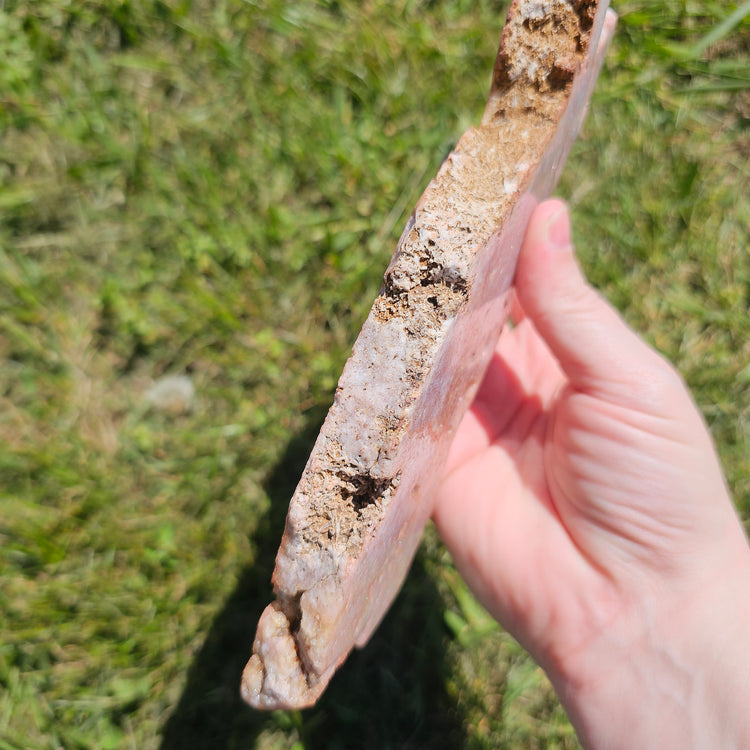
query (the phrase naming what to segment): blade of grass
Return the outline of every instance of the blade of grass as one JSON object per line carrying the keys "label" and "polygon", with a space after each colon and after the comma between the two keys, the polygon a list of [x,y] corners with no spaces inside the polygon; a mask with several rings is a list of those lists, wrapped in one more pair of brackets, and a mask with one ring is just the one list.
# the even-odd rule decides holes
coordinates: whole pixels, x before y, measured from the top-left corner
{"label": "blade of grass", "polygon": [[719,23],[699,40],[691,49],[690,54],[695,59],[700,57],[706,49],[720,41],[730,34],[734,29],[738,25],[743,21],[746,16],[750,15],[750,0],[747,0],[737,8],[723,21]]}
{"label": "blade of grass", "polygon": [[704,94],[734,91],[738,91],[750,88],[750,80],[729,80],[722,82],[700,84],[683,88],[678,90],[679,93]]}

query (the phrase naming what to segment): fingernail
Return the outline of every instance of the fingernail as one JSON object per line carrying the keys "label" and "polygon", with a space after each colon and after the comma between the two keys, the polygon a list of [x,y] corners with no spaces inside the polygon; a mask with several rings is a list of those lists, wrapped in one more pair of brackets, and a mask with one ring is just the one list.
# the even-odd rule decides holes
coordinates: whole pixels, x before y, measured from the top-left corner
{"label": "fingernail", "polygon": [[570,221],[568,210],[566,206],[561,206],[550,218],[547,227],[547,233],[549,242],[553,245],[559,248],[569,248],[571,240]]}

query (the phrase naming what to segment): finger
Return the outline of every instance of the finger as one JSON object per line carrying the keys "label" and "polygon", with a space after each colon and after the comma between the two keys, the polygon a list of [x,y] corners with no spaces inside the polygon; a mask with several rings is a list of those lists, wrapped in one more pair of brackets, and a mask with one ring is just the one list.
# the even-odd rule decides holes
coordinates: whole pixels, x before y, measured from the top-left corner
{"label": "finger", "polygon": [[511,441],[525,434],[525,429],[539,412],[546,411],[563,384],[565,379],[556,362],[528,319],[513,328],[504,328],[471,407],[463,418],[453,442],[447,467],[447,472],[464,463],[503,435]]}
{"label": "finger", "polygon": [[634,387],[640,389],[653,377],[664,371],[664,361],[632,331],[617,313],[585,279],[575,257],[570,235],[570,224],[567,206],[560,200],[550,200],[539,205],[531,218],[519,259],[515,281],[516,292],[521,306],[557,360],[574,388],[624,403],[632,403]]}
{"label": "finger", "polygon": [[518,379],[503,357],[503,350],[512,345],[517,330],[506,327],[502,332],[495,352],[487,368],[473,403],[462,419],[452,444],[445,471],[449,473],[485,449],[505,427],[517,409],[519,400],[523,395]]}

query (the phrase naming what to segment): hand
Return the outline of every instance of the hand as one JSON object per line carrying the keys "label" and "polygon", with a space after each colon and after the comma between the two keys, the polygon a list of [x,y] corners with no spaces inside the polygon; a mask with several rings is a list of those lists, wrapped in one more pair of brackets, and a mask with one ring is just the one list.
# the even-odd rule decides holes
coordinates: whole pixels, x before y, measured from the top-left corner
{"label": "hand", "polygon": [[593,747],[750,747],[750,550],[729,496],[711,438],[676,370],[641,340],[583,278],[572,251],[567,208],[558,200],[541,204],[531,218],[514,282],[518,305],[514,326],[505,328],[474,404],[461,424],[451,450],[448,471],[435,505],[434,520],[457,566],[479,599],[547,671],[584,744]]}

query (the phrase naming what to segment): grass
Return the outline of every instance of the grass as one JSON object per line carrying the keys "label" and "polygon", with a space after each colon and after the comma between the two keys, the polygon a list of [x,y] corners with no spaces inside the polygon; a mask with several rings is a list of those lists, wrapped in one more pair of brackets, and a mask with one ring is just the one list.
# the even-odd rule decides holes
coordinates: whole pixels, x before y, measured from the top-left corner
{"label": "grass", "polygon": [[[269,578],[288,500],[409,209],[457,136],[480,116],[505,5],[500,2],[320,2],[164,0],[6,0],[0,10],[0,612],[0,748],[456,748],[575,748],[576,740],[541,671],[473,602],[431,531],[401,596],[368,648],[352,656],[317,708],[257,715],[240,704],[236,690],[257,617],[270,592]],[[750,25],[747,6],[710,0],[626,0],[616,7],[622,18],[586,124],[558,190],[571,201],[580,254],[591,278],[639,330],[681,368],[714,433],[740,514],[750,520],[750,170]],[[193,408],[172,415],[149,408],[145,395],[155,378],[186,372],[197,388]]]}

